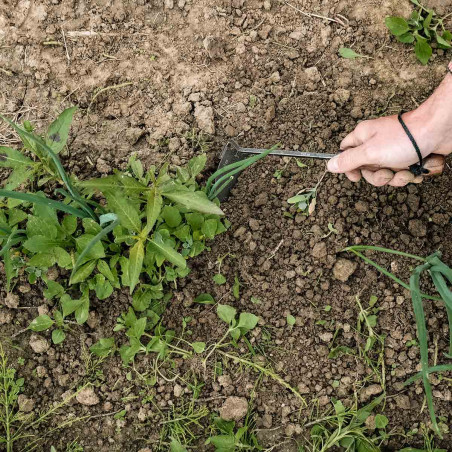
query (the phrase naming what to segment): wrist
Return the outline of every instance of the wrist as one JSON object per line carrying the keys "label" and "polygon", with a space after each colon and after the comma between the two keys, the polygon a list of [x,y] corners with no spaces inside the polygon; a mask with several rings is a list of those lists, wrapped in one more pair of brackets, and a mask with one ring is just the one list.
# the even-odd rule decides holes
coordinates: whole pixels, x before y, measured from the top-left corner
{"label": "wrist", "polygon": [[[406,114],[409,127],[417,140],[424,157],[432,153],[446,155],[452,153],[452,74],[448,73],[445,79],[433,94],[422,104],[416,109]],[[452,62],[450,65],[452,71]]]}

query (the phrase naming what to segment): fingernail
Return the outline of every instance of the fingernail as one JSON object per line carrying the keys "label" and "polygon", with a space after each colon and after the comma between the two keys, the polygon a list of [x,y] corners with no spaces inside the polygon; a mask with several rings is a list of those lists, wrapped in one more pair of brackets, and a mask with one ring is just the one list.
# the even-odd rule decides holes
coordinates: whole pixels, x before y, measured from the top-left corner
{"label": "fingernail", "polygon": [[330,159],[327,165],[327,169],[331,172],[338,172],[339,169],[338,164],[338,158],[336,157],[332,157],[334,158]]}

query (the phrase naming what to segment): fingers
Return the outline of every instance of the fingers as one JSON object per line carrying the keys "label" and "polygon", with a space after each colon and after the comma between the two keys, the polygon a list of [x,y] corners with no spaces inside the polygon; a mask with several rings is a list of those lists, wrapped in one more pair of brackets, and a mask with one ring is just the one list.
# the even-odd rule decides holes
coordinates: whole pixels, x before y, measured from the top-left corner
{"label": "fingers", "polygon": [[358,168],[357,170],[350,171],[345,173],[346,177],[351,181],[354,182],[358,182],[361,178],[361,172]]}
{"label": "fingers", "polygon": [[342,150],[346,150],[349,148],[353,148],[358,146],[362,144],[362,139],[358,138],[358,134],[355,129],[344,138],[340,144],[340,149]]}
{"label": "fingers", "polygon": [[415,175],[408,170],[403,170],[395,173],[393,178],[392,179],[388,184],[388,185],[396,187],[402,187],[406,185],[415,181],[416,177]]}
{"label": "fingers", "polygon": [[382,169],[375,171],[364,169],[361,170],[362,175],[367,182],[375,186],[380,187],[385,185],[389,183],[393,178],[394,174],[391,170],[387,169]]}
{"label": "fingers", "polygon": [[350,172],[360,167],[368,165],[374,163],[373,160],[367,151],[367,147],[363,145],[357,147],[346,150],[329,160],[327,167],[330,172],[335,173],[343,173]]}
{"label": "fingers", "polygon": [[443,172],[445,164],[445,157],[441,155],[433,154],[429,155],[424,161],[424,168],[428,169],[429,171],[428,175],[433,175],[440,174]]}

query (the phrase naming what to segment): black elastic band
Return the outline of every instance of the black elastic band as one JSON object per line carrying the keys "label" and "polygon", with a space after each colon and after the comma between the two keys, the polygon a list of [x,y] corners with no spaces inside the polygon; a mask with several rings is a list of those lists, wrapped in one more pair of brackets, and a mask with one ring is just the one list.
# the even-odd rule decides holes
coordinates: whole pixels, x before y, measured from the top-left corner
{"label": "black elastic band", "polygon": [[403,112],[398,113],[398,119],[403,129],[410,140],[414,148],[419,159],[419,163],[414,164],[409,167],[410,171],[416,176],[429,173],[429,171],[423,167],[423,158],[420,150],[413,136],[403,120],[402,117]]}

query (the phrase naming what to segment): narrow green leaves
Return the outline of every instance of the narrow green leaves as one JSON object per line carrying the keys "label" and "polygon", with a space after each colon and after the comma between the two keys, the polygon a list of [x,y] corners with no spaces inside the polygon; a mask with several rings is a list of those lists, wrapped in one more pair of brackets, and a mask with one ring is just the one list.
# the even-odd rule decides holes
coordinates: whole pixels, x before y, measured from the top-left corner
{"label": "narrow green leaves", "polygon": [[162,209],[163,200],[161,195],[154,190],[149,193],[147,202],[146,211],[146,217],[147,223],[145,228],[146,236],[151,232],[155,225]]}
{"label": "narrow green leaves", "polygon": [[152,252],[162,255],[165,259],[177,266],[182,268],[186,268],[186,263],[185,258],[172,247],[172,246],[165,243],[162,237],[159,233],[154,233],[154,239],[150,241],[148,245],[148,249]]}
{"label": "narrow green leaves", "polygon": [[107,200],[108,206],[118,217],[121,225],[130,230],[139,233],[141,230],[141,221],[139,215],[138,210],[130,199],[128,199],[121,193],[118,191],[114,193],[110,192],[105,193],[106,198]]}
{"label": "narrow green leaves", "polygon": [[130,250],[129,265],[129,275],[130,293],[132,294],[137,284],[138,284],[140,275],[142,270],[144,257],[144,247],[143,243],[140,239]]}
{"label": "narrow green leaves", "polygon": [[195,192],[172,189],[168,191],[162,191],[162,195],[167,198],[176,203],[177,203],[190,210],[206,214],[224,215],[223,211],[215,204],[207,198],[207,197],[204,193],[199,191]]}

